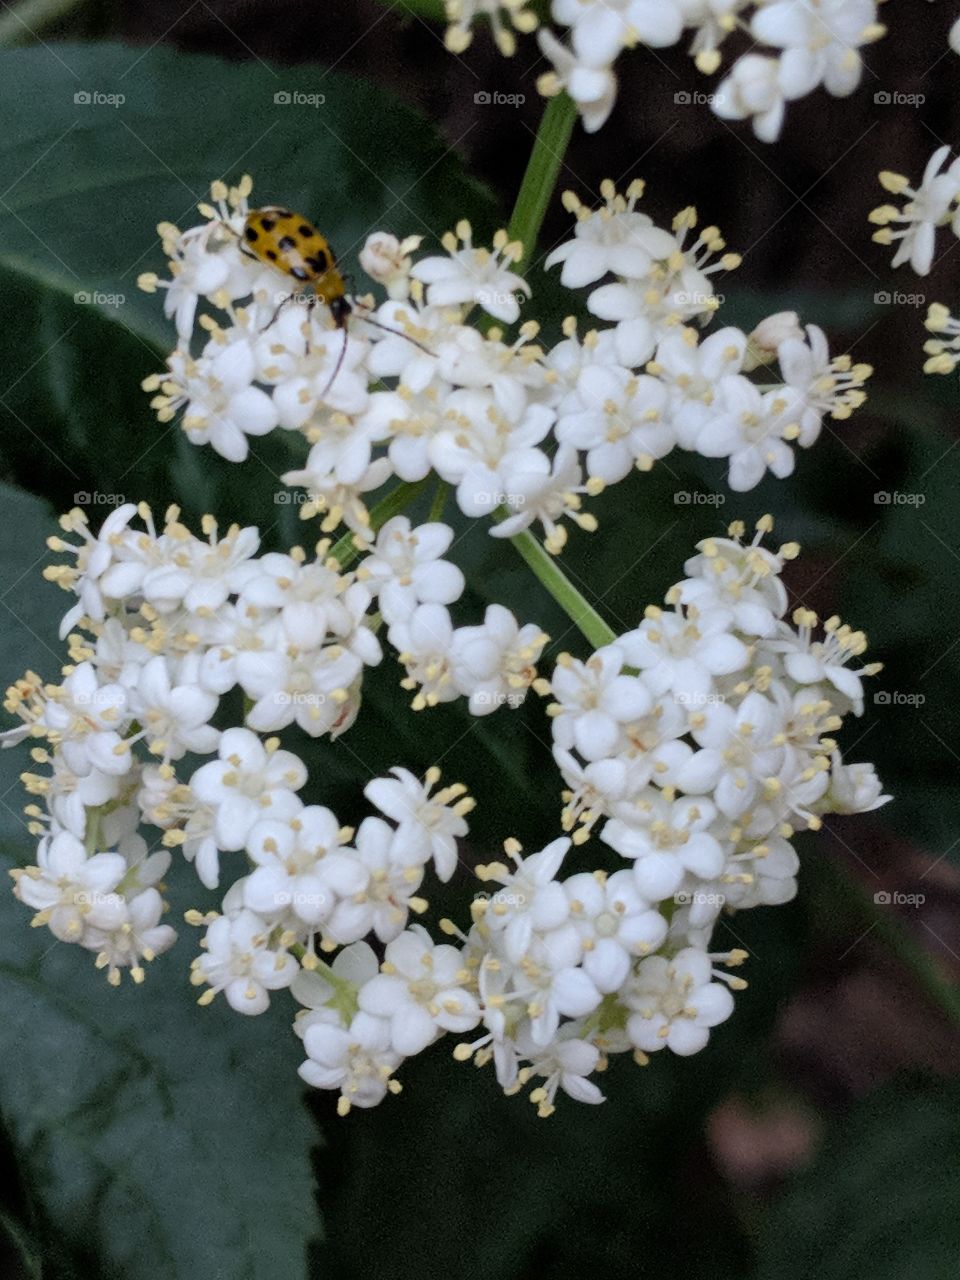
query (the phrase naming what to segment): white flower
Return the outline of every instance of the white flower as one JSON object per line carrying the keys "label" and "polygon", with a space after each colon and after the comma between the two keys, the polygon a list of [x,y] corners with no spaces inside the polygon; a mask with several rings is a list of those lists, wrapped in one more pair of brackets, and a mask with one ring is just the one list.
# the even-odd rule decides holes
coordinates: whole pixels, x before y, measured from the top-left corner
{"label": "white flower", "polygon": [[960,192],[960,159],[956,159],[942,172],[951,148],[945,144],[934,151],[927,164],[919,188],[912,187],[907,177],[888,171],[880,173],[880,182],[885,190],[896,196],[905,195],[910,197],[901,210],[893,205],[882,205],[870,213],[870,221],[881,228],[872,235],[875,242],[886,245],[899,241],[892,263],[894,269],[907,261],[918,275],[927,275],[931,268],[935,246],[936,229],[954,219],[954,232],[958,231],[960,224],[952,208]]}
{"label": "white flower", "polygon": [[388,634],[390,642],[398,651],[398,659],[405,667],[407,675],[401,682],[401,688],[418,690],[410,706],[415,710],[421,710],[428,706],[451,701],[460,696],[460,690],[454,681],[450,660],[450,652],[454,631],[448,610],[438,604],[423,604],[415,609],[408,621],[391,625]]}
{"label": "white flower", "polygon": [[368,236],[359,255],[360,266],[372,279],[385,286],[391,298],[401,300],[408,296],[410,287],[411,254],[417,250],[422,240],[421,236],[408,236],[402,242],[387,232],[378,231]]}
{"label": "white flower", "polygon": [[956,53],[960,54],[960,18],[958,18],[951,27],[948,40],[951,49]]}
{"label": "white flower", "polygon": [[385,621],[390,624],[408,620],[418,605],[424,603],[450,604],[460,598],[464,588],[464,578],[459,568],[441,558],[453,542],[453,530],[444,523],[427,523],[412,529],[409,517],[397,516],[388,521],[380,530],[373,553],[362,562],[359,575],[376,592],[379,609]]}
{"label": "white flower", "polygon": [[551,681],[551,689],[556,702],[548,709],[553,721],[554,742],[564,750],[575,749],[586,761],[595,761],[616,754],[624,746],[624,726],[648,713],[653,705],[653,697],[648,687],[635,676],[622,673],[624,654],[614,645],[599,648],[585,663],[564,654],[559,656]]}
{"label": "white flower", "polygon": [[612,63],[623,48],[641,42],[652,47],[666,47],[674,44],[680,39],[683,22],[681,14],[673,0],[573,0],[554,0],[551,9],[555,20],[571,27],[574,47],[579,55],[594,62]]}
{"label": "white flower", "polygon": [[673,330],[660,340],[654,358],[647,366],[647,372],[662,382],[668,389],[669,395],[665,414],[675,433],[678,442],[684,449],[695,450],[700,432],[713,415],[717,387],[724,376],[739,373],[744,363],[748,341],[741,330],[729,326],[717,331],[700,341],[695,328],[685,327],[679,331]]}
{"label": "white flower", "polygon": [[365,871],[367,878],[365,887],[351,896],[338,901],[324,928],[324,933],[338,943],[353,942],[373,932],[381,942],[388,942],[399,935],[406,926],[410,909],[420,910],[427,904],[417,895],[424,878],[423,867],[410,862],[406,830],[394,828],[379,817],[370,816],[363,819],[356,833],[354,855],[357,862]]}
{"label": "white flower", "polygon": [[631,808],[631,821],[614,819],[604,827],[601,838],[621,855],[635,860],[634,873],[640,893],[650,902],[658,902],[676,893],[687,871],[706,881],[715,879],[723,869],[725,858],[720,842],[708,829],[716,815],[716,809],[710,801],[700,797],[675,798],[651,788]]}
{"label": "white flower", "polygon": [[718,86],[711,108],[722,119],[739,120],[752,118],[754,132],[761,141],[772,142],[779,136],[785,113],[785,101],[791,96],[784,85],[780,59],[754,53],[746,53],[737,60],[731,72]]}
{"label": "white flower", "polygon": [[844,765],[839,752],[833,752],[829,795],[830,811],[843,814],[870,812],[889,802],[893,797],[883,794],[883,787],[872,765],[864,763]]}
{"label": "white flower", "polygon": [[335,1014],[327,1021],[316,1020],[307,1025],[303,1033],[304,1046],[309,1057],[300,1065],[299,1074],[304,1081],[316,1088],[341,1090],[337,1111],[342,1115],[347,1114],[352,1106],[367,1108],[378,1105],[395,1082],[390,1078],[403,1059],[390,1046],[390,1023],[385,1019],[374,1017],[361,1011],[355,1015],[346,1027],[340,1025]]}
{"label": "white flower", "polygon": [[733,999],[726,985],[711,981],[711,963],[707,954],[694,948],[685,948],[671,960],[661,956],[652,956],[641,961],[635,978],[624,994],[625,1003],[634,1011],[628,1019],[627,1028],[631,1041],[641,1050],[648,1053],[667,1047],[676,1054],[685,1056],[698,1052],[707,1044],[710,1029],[729,1018],[733,1010]]}
{"label": "white flower", "polygon": [[59,744],[66,766],[80,777],[95,769],[102,773],[118,775],[127,773],[132,765],[129,745],[123,738],[131,716],[128,700],[128,691],[118,684],[101,685],[96,670],[91,663],[85,662],[78,665],[59,687],[47,686],[48,697],[43,715],[44,730]]}
{"label": "white flower", "polygon": [[338,900],[363,892],[367,883],[367,871],[344,845],[346,833],[330,810],[316,805],[304,808],[288,821],[266,819],[255,823],[247,839],[247,850],[256,867],[244,881],[243,893],[245,906],[267,919],[282,915],[290,920],[295,929],[303,925],[315,927],[331,917]]}
{"label": "white flower", "polygon": [[552,63],[554,70],[538,82],[538,87],[542,93],[553,94],[564,88],[580,111],[584,130],[588,133],[597,132],[607,120],[615,102],[617,91],[617,79],[605,56],[588,58],[582,54],[576,54],[563,44],[549,31],[539,30],[538,40],[542,54]]}
{"label": "white flower", "polygon": [[188,612],[206,614],[218,610],[255,570],[252,562],[259,545],[259,534],[256,528],[231,525],[223,536],[219,538],[217,521],[211,516],[205,516],[202,523],[206,541],[195,537],[178,521],[178,509],[172,507],[162,536],[155,544],[155,551],[150,564],[142,571],[140,589],[145,599],[162,613],[170,613],[182,605]]}
{"label": "white flower", "polygon": [[288,555],[269,553],[258,558],[240,592],[238,603],[241,612],[248,617],[251,606],[269,619],[271,610],[278,610],[283,631],[289,644],[301,650],[316,649],[332,638],[350,642],[370,602],[369,592],[362,588],[353,588],[351,577],[340,573],[335,565],[319,560],[308,561]]}
{"label": "white flower", "polygon": [[521,1042],[524,1052],[528,1049],[531,1060],[529,1075],[543,1077],[545,1082],[531,1091],[530,1100],[537,1105],[538,1114],[542,1119],[554,1113],[555,1099],[558,1088],[577,1102],[595,1105],[605,1100],[600,1088],[587,1077],[597,1069],[600,1061],[600,1051],[595,1045],[574,1036],[564,1037],[564,1029],[555,1043],[545,1048]]}
{"label": "white flower", "polygon": [[519,846],[512,842],[508,850],[514,864],[513,869],[501,862],[475,868],[481,880],[498,882],[502,887],[487,902],[483,917],[485,927],[495,934],[502,933],[501,951],[512,964],[519,964],[529,951],[535,932],[544,933],[556,929],[568,919],[570,912],[569,904],[562,887],[555,878],[572,841],[563,837],[553,841],[535,854],[519,858]]}
{"label": "white flower", "polygon": [[731,630],[732,615],[726,610],[712,610],[702,613],[695,607],[669,612],[651,606],[639,628],[622,636],[617,643],[625,655],[627,664],[643,671],[648,685],[658,695],[670,690],[679,697],[696,705],[706,701],[713,688],[713,678],[742,670],[749,662],[750,650]]}
{"label": "white flower", "polygon": [[354,686],[362,672],[363,661],[357,654],[340,645],[331,644],[319,649],[300,650],[293,646],[267,653],[243,653],[237,660],[238,679],[245,692],[255,702],[245,715],[246,724],[259,732],[274,732],[294,722],[312,738],[328,734],[334,738],[351,726],[359,709],[359,700]]}
{"label": "white flower", "polygon": [[877,10],[873,0],[775,0],[758,7],[751,20],[751,32],[757,40],[784,50],[781,75],[791,97],[805,95],[822,82],[829,93],[837,96],[847,96],[858,86],[862,68],[859,47],[884,35],[884,28],[876,22]]}
{"label": "white flower", "polygon": [[867,665],[854,672],[846,664],[866,651],[867,643],[865,633],[854,630],[834,615],[823,623],[824,639],[814,639],[814,629],[818,624],[817,614],[810,610],[801,607],[792,614],[797,631],[781,623],[777,640],[769,642],[772,649],[781,653],[786,673],[800,685],[814,685],[824,682],[829,683],[859,716],[863,710],[863,695],[862,676],[875,674],[880,668],[874,665]]}
{"label": "white flower", "polygon": [[434,944],[423,927],[415,925],[387,944],[382,972],[361,987],[358,997],[361,1011],[389,1020],[392,1048],[406,1057],[420,1052],[443,1032],[467,1032],[480,1022],[480,1008],[474,995],[466,988],[470,975],[457,948],[443,944]]}
{"label": "white flower", "polygon": [[123,895],[117,890],[127,871],[127,863],[119,852],[98,852],[88,857],[81,840],[69,832],[61,831],[41,840],[37,854],[37,865],[19,871],[15,877],[15,894],[23,902],[36,910],[35,925],[47,925],[59,941],[81,943],[88,928],[111,929],[125,919],[126,905]]}
{"label": "white flower", "polygon": [[513,614],[501,605],[488,605],[482,625],[458,628],[453,635],[450,648],[450,661],[456,686],[469,698],[469,709],[473,715],[487,715],[504,705],[515,708],[524,702],[528,688],[537,678],[536,664],[548,638],[535,623],[520,626]]}
{"label": "white flower", "polygon": [[86,949],[97,952],[96,963],[98,969],[106,969],[108,981],[113,985],[119,985],[122,968],[128,968],[134,981],[140,983],[145,976],[140,959],[150,962],[172,946],[177,936],[173,928],[160,922],[165,907],[159,891],[149,887],[125,900],[124,919],[105,929],[89,921],[81,943]]}
{"label": "white flower", "polygon": [[543,264],[546,269],[562,262],[561,283],[568,288],[580,288],[599,280],[609,273],[625,278],[645,278],[655,261],[668,259],[677,247],[674,235],[655,226],[651,218],[635,209],[636,202],[643,195],[644,185],[641,179],[631,183],[624,195],[618,195],[611,180],[604,180],[600,188],[606,204],[593,211],[582,205],[573,192],[564,192],[563,205],[577,216],[573,239],[565,242],[550,253]]}
{"label": "white flower", "polygon": [[457,224],[455,233],[447,232],[441,241],[448,257],[429,257],[421,260],[412,268],[411,275],[427,285],[427,300],[431,305],[444,306],[476,303],[492,316],[508,324],[515,322],[519,316],[520,306],[518,295],[530,296],[530,288],[520,276],[510,270],[510,266],[522,257],[522,246],[509,241],[506,231],[498,231],[494,237],[492,251],[474,247],[472,240],[472,228],[465,219]]}
{"label": "white flower", "polygon": [[439,879],[446,882],[453,876],[457,861],[457,839],[467,834],[468,828],[465,817],[476,803],[467,795],[465,785],[458,783],[433,791],[440,778],[440,770],[435,767],[428,770],[422,783],[406,770],[396,766],[392,771],[393,778],[376,778],[365,786],[364,794],[382,813],[398,825],[393,855],[408,866],[422,866],[432,859]]}
{"label": "white flower", "polygon": [[118,552],[125,544],[124,534],[137,509],[133,503],[123,503],[107,517],[96,536],[91,534],[85,514],[77,508],[60,518],[60,524],[64,531],[77,534],[82,538],[80,544],[70,543],[59,537],[50,538],[48,545],[53,551],[74,553],[77,558],[75,567],[51,566],[44,571],[44,576],[76,594],[79,600],[63,618],[59,631],[59,638],[63,640],[84,615],[94,622],[101,622],[107,613],[100,582],[113,566]]}
{"label": "white flower", "polygon": [[690,718],[692,736],[702,749],[678,770],[676,781],[681,789],[692,794],[711,794],[720,812],[730,819],[738,818],[753,806],[767,778],[775,781],[783,763],[783,752],[779,744],[783,723],[774,704],[758,692],[752,691],[745,696],[739,706],[716,702],[697,708]]}
{"label": "white flower", "polygon": [[199,1004],[208,1005],[221,990],[234,1011],[248,1015],[261,1015],[269,1006],[269,992],[290,986],[298,970],[297,961],[282,947],[269,947],[270,926],[250,910],[241,910],[231,916],[220,915],[208,927],[204,938],[205,951],[192,962],[191,982],[197,986],[207,984],[209,988],[199,999]]}
{"label": "white flower", "polygon": [[663,415],[668,392],[660,381],[647,375],[635,375],[626,369],[596,366],[583,370],[577,384],[578,408],[559,416],[555,433],[560,440],[587,452],[587,473],[608,483],[617,483],[630,473],[636,464],[647,470],[654,460],[664,457],[675,446],[676,438],[669,422]]}
{"label": "white flower", "polygon": [[806,330],[805,338],[788,337],[778,348],[777,357],[785,382],[800,398],[798,445],[808,447],[814,443],[819,434],[823,414],[828,413],[835,419],[844,420],[865,401],[866,395],[860,388],[872,372],[871,366],[864,364],[853,365],[848,355],[831,359],[826,336],[820,328],[811,324]]}
{"label": "white flower", "polygon": [[567,530],[557,522],[567,516],[585,531],[592,532],[598,527],[594,515],[581,512],[581,494],[597,495],[602,486],[598,480],[589,480],[585,484],[577,450],[561,444],[551,459],[541,449],[526,449],[505,459],[500,471],[505,487],[503,507],[511,513],[490,528],[491,536],[503,538],[512,537],[539,520],[545,532],[544,545],[551,554],[558,554],[567,543]]}
{"label": "white flower", "polygon": [[697,544],[699,554],[689,559],[683,567],[690,576],[674,588],[675,597],[685,605],[695,605],[702,613],[714,609],[730,610],[737,631],[746,636],[771,636],[787,608],[788,598],[780,576],[784,561],[798,552],[797,544],[785,544],[776,555],[758,544],[767,523],[763,521],[753,542],[744,546],[738,537],[706,539]]}
{"label": "white flower", "polygon": [[209,806],[214,812],[214,830],[217,844],[222,850],[235,851],[244,847],[256,822],[268,816],[280,819],[293,817],[302,807],[295,794],[306,782],[307,772],[302,760],[291,752],[278,749],[278,741],[272,738],[265,746],[255,734],[244,728],[230,728],[221,735],[218,753],[220,759],[201,766],[190,778],[190,788],[197,800]]}
{"label": "white flower", "polygon": [[150,751],[168,761],[181,758],[187,751],[209,754],[216,749],[220,732],[209,723],[218,705],[217,695],[202,690],[195,682],[173,685],[167,657],[157,656],[145,663],[140,672],[136,687],[130,693],[130,711],[141,727]]}
{"label": "white flower", "polygon": [[763,393],[743,376],[731,375],[721,379],[713,414],[696,437],[696,450],[708,457],[729,458],[728,483],[737,492],[749,490],[758,484],[768,469],[780,479],[790,475],[794,468],[794,455],[787,441],[797,438],[800,431],[799,420],[801,409],[796,396],[787,387]]}
{"label": "white flower", "polygon": [[[255,354],[249,336],[242,330],[224,343],[212,341],[197,359],[179,349],[169,358],[167,375],[162,379],[163,392],[151,401],[162,421],[170,421],[181,407],[185,409],[182,424],[188,439],[194,444],[208,444],[228,461],[243,462],[249,454],[248,436],[264,436],[277,425],[277,413],[271,397],[262,389],[253,385],[256,372]],[[159,376],[145,380],[145,390],[157,390],[162,383]]]}
{"label": "white flower", "polygon": [[633,874],[627,869],[607,878],[599,873],[580,873],[567,879],[562,886],[570,901],[571,918],[576,926],[584,945],[583,969],[602,993],[618,992],[626,980],[634,959],[654,952],[662,944],[667,932],[667,921],[639,894]]}

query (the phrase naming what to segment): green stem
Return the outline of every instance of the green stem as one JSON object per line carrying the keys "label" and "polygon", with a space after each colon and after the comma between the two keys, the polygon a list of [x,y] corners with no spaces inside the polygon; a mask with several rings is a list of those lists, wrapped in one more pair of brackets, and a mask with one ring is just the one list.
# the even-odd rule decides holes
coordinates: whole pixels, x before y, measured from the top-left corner
{"label": "green stem", "polygon": [[554,189],[577,114],[576,105],[564,92],[550,100],[539,125],[534,144],[510,220],[508,231],[511,240],[519,240],[523,246],[523,255],[514,269],[522,275],[532,259],[542,223]]}
{"label": "green stem", "polygon": [[438,485],[430,510],[428,517],[428,522],[433,523],[441,520],[445,509],[449,487],[446,482],[441,480]]}
{"label": "green stem", "polygon": [[565,611],[572,621],[596,649],[608,644],[616,638],[613,631],[597,611],[569,580],[556,561],[529,531],[525,530],[509,539],[538,579]]}
{"label": "green stem", "polygon": [[[402,483],[395,488],[370,510],[371,529],[376,532],[393,517],[406,509],[426,486],[428,478],[419,481]],[[353,532],[347,532],[335,543],[330,553],[344,569],[360,554]]]}
{"label": "green stem", "polygon": [[0,48],[25,44],[39,38],[39,32],[81,6],[86,0],[23,0],[18,6],[5,6],[5,10],[0,16]]}

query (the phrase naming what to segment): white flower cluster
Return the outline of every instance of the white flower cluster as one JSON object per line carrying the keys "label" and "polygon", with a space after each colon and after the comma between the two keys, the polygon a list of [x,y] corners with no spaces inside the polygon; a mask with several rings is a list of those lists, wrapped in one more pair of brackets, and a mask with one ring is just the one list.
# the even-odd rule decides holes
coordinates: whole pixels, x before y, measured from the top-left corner
{"label": "white flower cluster", "polygon": [[[446,606],[459,598],[464,584],[460,569],[442,558],[453,537],[449,527],[435,522],[412,528],[407,516],[396,516],[382,528],[370,555],[349,571],[324,539],[310,557],[300,548],[258,556],[258,531],[233,526],[221,538],[211,516],[204,521],[205,539],[191,535],[172,506],[159,530],[147,505],[126,504],[111,514],[95,537],[78,509],[61,518],[61,526],[80,540],[50,539],[52,550],[72,552],[76,563],[51,566],[44,575],[78,597],[61,624],[71,656],[60,684],[45,683],[31,671],[8,691],[5,707],[23,723],[2,736],[6,747],[30,738],[34,760],[49,772],[23,775],[28,790],[45,802],[28,810],[33,832],[42,836],[37,864],[18,876],[17,893],[58,937],[93,949],[115,983],[123,967],[142,977],[141,958],[150,959],[173,942],[173,930],[158,924],[163,904],[156,886],[170,864],[165,852],[150,857],[136,833],[142,821],[164,829],[166,847],[181,846],[207,888],[218,886],[220,854],[245,850],[259,864],[284,841],[264,823],[305,823],[298,793],[308,774],[300,758],[259,737],[295,725],[312,738],[343,733],[359,714],[363,668],[381,661],[376,604],[404,668],[403,686],[415,690],[414,708],[463,696],[476,716],[520,705],[537,679],[536,664],[547,637],[534,625],[520,626],[504,607],[492,604],[480,625],[454,627]],[[176,771],[188,753],[217,757],[182,778]],[[244,726],[221,731],[213,725],[222,711]]]}
{"label": "white flower cluster", "polygon": [[[885,35],[885,27],[877,21],[878,4],[873,0],[552,0],[550,11],[554,22],[568,32],[565,44],[551,30],[538,33],[541,51],[554,67],[540,82],[540,91],[550,96],[564,88],[578,107],[588,133],[603,127],[617,98],[616,62],[623,50],[641,44],[660,49],[689,39],[689,52],[698,71],[712,76],[722,64],[721,47],[729,35],[741,30],[751,39],[750,50],[740,56],[709,99],[716,114],[725,119],[751,119],[757,137],[772,142],[780,133],[786,104],[822,87],[835,96],[847,96],[858,87],[862,70],[861,48]],[[447,0],[448,47],[459,53],[469,44],[469,26],[480,13],[489,18],[502,53],[514,52],[515,38],[503,19],[505,14],[514,28],[525,33],[536,27],[536,19],[518,0]]]}
{"label": "white flower cluster", "polygon": [[[339,1090],[341,1114],[353,1106],[370,1107],[400,1088],[393,1075],[401,1062],[446,1034],[480,1032],[454,1049],[457,1060],[493,1061],[498,1082],[509,1095],[528,1085],[541,1116],[551,1114],[558,1089],[585,1103],[603,1101],[593,1076],[614,1052],[632,1052],[640,1063],[662,1047],[684,1056],[704,1048],[712,1028],[729,1017],[742,980],[727,974],[747,953],[710,951],[710,935],[722,911],[784,903],[795,895],[798,858],[791,841],[795,828],[818,828],[823,814],[865,812],[886,802],[872,767],[843,765],[834,737],[845,715],[863,710],[862,677],[879,669],[850,665],[865,649],[864,637],[832,617],[823,625],[805,608],[786,621],[787,597],[779,573],[798,548],[790,543],[774,554],[759,544],[772,522],[765,518],[749,544],[735,525],[727,539],[707,539],[685,567],[688,576],[667,594],[667,609],[650,608],[642,624],[582,662],[562,656],[552,680],[554,755],[568,788],[562,825],[572,833],[525,857],[515,840],[504,844],[509,860],[475,868],[492,890],[475,896],[469,932],[444,919],[440,926],[451,942],[436,943],[419,923],[389,940],[382,961],[364,941],[345,948],[326,972],[299,975],[293,993],[307,1009],[295,1023],[308,1055],[300,1074],[318,1088]],[[560,876],[563,861],[602,822],[601,840],[618,857],[613,867]],[[383,803],[381,779],[367,793],[403,829],[403,816],[421,803],[410,778]]]}
{"label": "white flower cluster", "polygon": [[[508,839],[507,858],[475,868],[491,891],[475,894],[468,932],[442,919],[440,943],[410,917],[429,908],[422,892],[429,867],[443,883],[454,877],[473,799],[431,767],[422,781],[401,767],[369,783],[364,794],[377,811],[352,829],[325,807],[300,799],[309,771],[300,755],[258,735],[296,722],[309,735],[342,732],[357,713],[359,673],[380,654],[366,611],[375,593],[391,635],[427,636],[435,650],[406,655],[427,703],[458,687],[479,714],[524,693],[535,678],[531,660],[544,640],[493,605],[483,626],[455,629],[444,647],[442,616],[463,582],[442,556],[450,531],[395,519],[354,574],[329,557],[258,555],[256,531],[233,528],[221,539],[208,519],[205,542],[190,535],[172,509],[158,532],[149,513],[123,507],[93,536],[77,512],[62,519],[78,561],[47,573],[79,598],[64,620],[72,660],[58,686],[29,674],[8,692],[6,707],[24,723],[5,735],[6,745],[29,738],[42,773],[25,773],[31,830],[40,837],[36,864],[14,872],[15,893],[58,938],[90,949],[114,985],[173,944],[159,884],[178,847],[208,889],[220,886],[222,854],[243,855],[218,912],[186,914],[206,931],[191,975],[205,1005],[221,992],[238,1013],[261,1014],[275,991],[288,987],[303,1007],[294,1024],[308,1054],[300,1074],[314,1086],[340,1092],[339,1110],[370,1106],[399,1089],[395,1069],[446,1033],[472,1036],[453,1051],[457,1060],[491,1061],[507,1094],[527,1086],[542,1115],[550,1115],[558,1089],[588,1104],[603,1100],[593,1076],[615,1051],[695,1053],[733,1009],[731,992],[744,984],[719,966],[737,966],[746,954],[708,949],[719,912],[788,901],[799,862],[790,840],[796,826],[818,827],[821,814],[864,812],[886,801],[871,766],[842,764],[834,736],[845,714],[862,710],[861,678],[879,668],[851,666],[866,648],[863,634],[799,608],[789,623],[780,572],[798,548],[763,549],[768,517],[748,544],[740,527],[701,544],[662,608],[649,608],[640,625],[582,661],[561,655],[550,683],[554,755],[565,784],[562,835],[531,856]],[[599,830],[609,866],[560,876],[562,863]],[[244,693],[243,725],[218,730],[211,721],[236,687]],[[150,854],[140,825],[163,832],[159,851]],[[188,752],[213,757],[178,778]]]}
{"label": "white flower cluster", "polygon": [[[375,233],[360,254],[361,264],[389,295],[374,312],[358,304],[345,329],[335,328],[328,307],[298,305],[297,281],[241,252],[238,239],[249,211],[250,180],[229,191],[215,182],[207,222],[184,233],[161,226],[171,258],[171,279],[142,278],[148,290],[162,286],[180,337],[165,374],[146,380],[161,421],[178,414],[187,437],[237,462],[246,458],[250,439],[278,427],[302,434],[311,448],[302,466],[282,478],[306,490],[301,516],[322,515],[325,533],[345,523],[361,544],[372,536],[366,498],[392,477],[419,482],[432,473],[454,488],[459,510],[471,517],[493,517],[492,534],[506,538],[539,523],[552,553],[563,549],[569,520],[590,532],[597,517],[582,510],[583,500],[679,447],[728,460],[730,485],[750,489],[769,471],[782,478],[794,468],[793,448],[815,442],[825,413],[841,419],[860,403],[869,368],[829,354],[826,337],[814,325],[803,331],[792,313],[769,318],[751,336],[729,325],[701,341],[699,332],[720,306],[713,281],[739,264],[713,225],[698,230],[696,210],[684,209],[666,231],[636,208],[644,186],[638,180],[621,196],[609,181],[602,184],[604,205],[589,211],[569,192],[564,204],[577,219],[573,238],[549,255],[568,288],[592,286],[586,307],[608,326],[580,337],[570,319],[560,342],[549,351],[536,344],[537,324],[527,321],[510,342],[497,326],[484,331],[468,322],[475,306],[505,325],[516,322],[530,285],[512,269],[522,251],[500,231],[491,250],[474,246],[467,222],[443,239],[445,254],[413,260],[418,241]],[[746,374],[778,359],[783,380],[758,384]],[[195,327],[202,331],[202,349],[193,351]]]}
{"label": "white flower cluster", "polygon": [[955,236],[960,237],[960,157],[948,163],[951,147],[944,145],[935,150],[925,168],[919,187],[914,188],[908,177],[889,171],[880,172],[879,180],[884,190],[897,197],[906,196],[907,200],[901,208],[891,204],[881,205],[869,214],[870,222],[880,227],[872,236],[875,242],[884,245],[898,245],[891,265],[896,268],[906,263],[920,276],[926,276],[932,267],[937,228],[949,226]]}

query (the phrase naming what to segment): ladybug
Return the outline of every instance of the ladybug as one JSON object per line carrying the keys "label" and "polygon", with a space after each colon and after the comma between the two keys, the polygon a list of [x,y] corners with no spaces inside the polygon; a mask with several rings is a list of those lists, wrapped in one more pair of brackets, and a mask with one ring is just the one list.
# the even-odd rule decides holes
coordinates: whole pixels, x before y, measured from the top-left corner
{"label": "ladybug", "polygon": [[263,263],[273,266],[298,283],[293,293],[301,293],[308,286],[312,286],[315,297],[327,306],[337,328],[345,330],[353,309],[333,251],[328,241],[307,218],[284,207],[268,206],[248,212],[240,239],[241,248],[249,256]]}

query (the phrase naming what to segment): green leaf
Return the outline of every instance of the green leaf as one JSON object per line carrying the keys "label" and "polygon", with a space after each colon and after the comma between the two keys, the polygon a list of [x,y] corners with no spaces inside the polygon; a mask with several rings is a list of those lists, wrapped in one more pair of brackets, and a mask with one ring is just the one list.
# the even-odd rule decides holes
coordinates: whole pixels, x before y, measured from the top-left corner
{"label": "green leaf", "polygon": [[957,1213],[960,1184],[960,1079],[947,1082],[912,1080],[886,1087],[865,1098],[832,1136],[812,1166],[804,1172],[767,1219],[761,1239],[758,1280],[905,1280],[955,1280],[960,1252],[960,1218]]}
{"label": "green leaf", "polygon": [[61,506],[74,504],[74,494],[100,495],[100,512],[117,495],[166,503],[176,491],[187,515],[213,509],[224,520],[242,517],[290,543],[295,537],[297,511],[276,501],[280,476],[303,443],[281,432],[257,443],[248,463],[238,468],[188,444],[177,426],[159,427],[139,384],[175,345],[174,326],[163,318],[163,295],[145,295],[136,288],[137,275],[149,269],[167,274],[155,227],[163,219],[189,227],[215,176],[236,181],[244,171],[254,175],[256,200],[284,202],[310,216],[331,239],[347,272],[355,272],[359,247],[373,228],[424,236],[429,245],[462,216],[471,216],[482,235],[489,232],[495,219],[487,193],[464,175],[457,156],[422,116],[377,89],[338,71],[317,67],[275,68],[259,61],[239,63],[159,49],[60,44],[0,53],[0,114],[6,123],[0,154],[6,190],[0,198],[0,368],[7,370],[0,393],[0,460],[10,475]]}
{"label": "green leaf", "polygon": [[[130,1280],[194,1280],[201,1275],[236,1280],[295,1280],[306,1275],[307,1244],[318,1232],[309,1157],[317,1136],[305,1109],[296,1068],[303,1055],[290,1028],[292,1005],[282,992],[266,1016],[242,1019],[221,1003],[198,1009],[187,976],[197,937],[184,925],[178,946],[150,966],[145,984],[113,990],[93,968],[92,955],[54,941],[46,929],[30,930],[30,914],[6,888],[0,895],[0,1088],[5,1126],[18,1154],[18,1167],[45,1224],[38,1244],[75,1260],[94,1254],[106,1274]],[[54,676],[57,623],[68,597],[37,578],[44,536],[55,527],[40,501],[1,486],[0,569],[5,617],[0,655],[5,684],[17,676],[26,660]],[[26,756],[21,750],[2,752],[2,868],[33,859],[35,841],[21,825],[16,777]],[[191,875],[172,876],[173,923],[190,903]],[[87,1263],[75,1275],[89,1279]]]}

